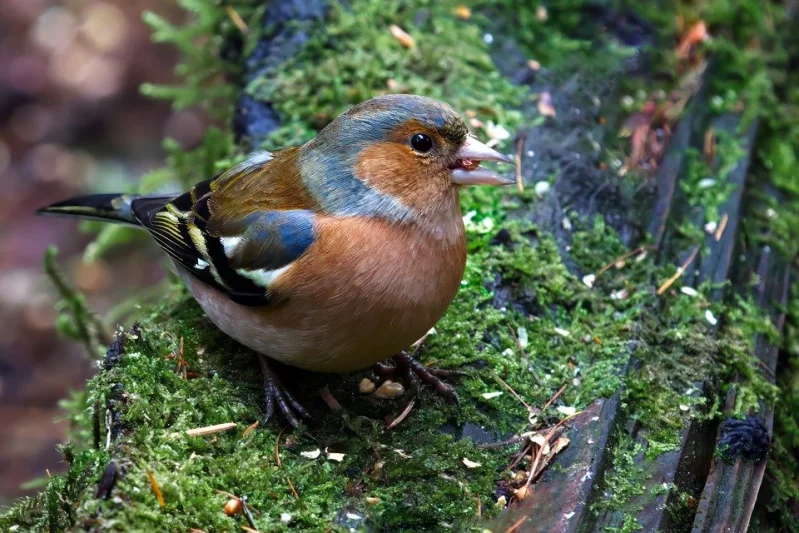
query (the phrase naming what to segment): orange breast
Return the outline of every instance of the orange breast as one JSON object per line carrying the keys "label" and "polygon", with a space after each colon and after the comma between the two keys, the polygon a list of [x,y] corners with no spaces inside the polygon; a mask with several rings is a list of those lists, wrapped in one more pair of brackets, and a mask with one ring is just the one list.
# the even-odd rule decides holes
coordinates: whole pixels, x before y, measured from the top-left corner
{"label": "orange breast", "polygon": [[453,199],[436,218],[423,221],[423,225],[397,225],[375,219],[357,218],[322,218],[317,227],[318,239],[300,259],[277,279],[273,287],[281,302],[266,308],[247,308],[234,303],[210,287],[184,276],[192,291],[211,319],[230,336],[255,350],[293,366],[324,372],[341,372],[364,368],[394,355],[420,338],[439,320],[458,290],[465,266],[465,236],[455,193]]}

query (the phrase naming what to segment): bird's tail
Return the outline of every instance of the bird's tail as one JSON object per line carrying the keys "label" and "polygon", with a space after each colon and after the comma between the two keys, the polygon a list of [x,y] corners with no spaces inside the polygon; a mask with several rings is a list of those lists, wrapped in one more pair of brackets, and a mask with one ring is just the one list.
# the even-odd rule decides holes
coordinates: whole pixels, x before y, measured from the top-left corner
{"label": "bird's tail", "polygon": [[95,194],[76,197],[59,202],[38,210],[37,214],[75,217],[135,225],[140,226],[142,216],[147,217],[152,212],[160,209],[175,196],[141,196],[122,194]]}

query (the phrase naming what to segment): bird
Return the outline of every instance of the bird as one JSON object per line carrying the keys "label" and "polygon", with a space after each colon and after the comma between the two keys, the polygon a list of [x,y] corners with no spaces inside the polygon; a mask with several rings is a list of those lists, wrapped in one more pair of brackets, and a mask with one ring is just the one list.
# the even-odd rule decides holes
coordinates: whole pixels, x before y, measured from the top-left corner
{"label": "bird", "polygon": [[246,160],[178,195],[93,194],[62,201],[38,210],[39,214],[72,216],[133,225],[147,231],[173,261],[177,273],[212,323],[224,333],[256,353],[264,375],[265,419],[269,420],[277,407],[294,427],[310,415],[281,380],[274,361],[314,372],[341,373],[364,369],[394,357],[395,367],[379,366],[386,373],[397,369],[430,385],[446,396],[454,392],[442,379],[448,372],[423,366],[406,351],[436,324],[457,294],[465,269],[467,244],[458,195],[465,185],[508,185],[515,181],[479,165],[485,160],[513,164],[513,160],[478,140],[452,106],[434,99],[407,93],[374,97],[349,108],[303,145],[251,154]]}

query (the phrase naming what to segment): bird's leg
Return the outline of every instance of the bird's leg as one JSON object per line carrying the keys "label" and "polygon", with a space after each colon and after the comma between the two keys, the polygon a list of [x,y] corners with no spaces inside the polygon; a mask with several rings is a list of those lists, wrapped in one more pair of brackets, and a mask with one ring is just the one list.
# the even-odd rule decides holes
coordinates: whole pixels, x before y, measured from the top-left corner
{"label": "bird's leg", "polygon": [[458,371],[433,368],[426,367],[413,358],[409,353],[404,351],[393,357],[395,365],[391,366],[379,363],[375,367],[376,374],[389,377],[401,377],[414,384],[420,381],[435,390],[438,394],[451,401],[458,403],[458,399],[454,389],[440,378],[445,378],[465,375],[465,373]]}
{"label": "bird's leg", "polygon": [[312,418],[308,412],[293,396],[284,386],[281,382],[276,372],[270,365],[269,359],[265,355],[257,354],[264,377],[265,409],[264,423],[268,422],[274,413],[275,405],[277,406],[292,426],[297,427],[300,423],[299,417],[306,418]]}

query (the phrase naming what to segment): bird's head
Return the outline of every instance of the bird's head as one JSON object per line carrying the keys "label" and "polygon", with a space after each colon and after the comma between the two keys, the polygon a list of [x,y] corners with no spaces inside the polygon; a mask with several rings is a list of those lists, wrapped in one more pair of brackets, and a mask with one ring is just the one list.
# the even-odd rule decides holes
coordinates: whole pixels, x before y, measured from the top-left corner
{"label": "bird's head", "polygon": [[512,164],[512,160],[471,136],[465,123],[455,110],[446,104],[430,98],[411,95],[387,95],[363,102],[337,118],[300,150],[300,165],[306,183],[323,206],[330,205],[332,211],[379,215],[402,219],[430,209],[430,205],[444,198],[452,198],[460,185],[506,185],[514,182],[480,166],[481,161],[497,161]]}

